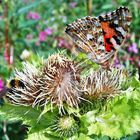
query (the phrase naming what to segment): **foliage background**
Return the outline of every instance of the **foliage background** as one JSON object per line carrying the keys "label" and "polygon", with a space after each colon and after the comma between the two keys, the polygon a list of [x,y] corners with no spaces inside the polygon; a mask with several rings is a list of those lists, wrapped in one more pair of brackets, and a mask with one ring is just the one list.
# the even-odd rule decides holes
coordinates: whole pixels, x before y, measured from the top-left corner
{"label": "foliage background", "polygon": [[[126,6],[132,11],[133,19],[130,32],[127,39],[115,60],[113,65],[119,66],[123,66],[129,69],[137,69],[140,75],[140,34],[139,36],[140,28],[140,1],[138,0],[77,0],[73,1],[69,0],[31,0],[11,0],[13,1],[2,0],[0,3],[0,79],[5,85],[7,80],[12,73],[15,67],[21,68],[21,62],[26,60],[30,61],[38,59],[38,56],[44,56],[45,59],[50,54],[66,49],[69,55],[73,50],[73,44],[67,37],[64,32],[66,24],[74,21],[75,19],[83,17],[88,15],[97,16],[103,13],[108,12],[114,10],[120,6]],[[25,127],[21,126],[21,122],[7,122],[1,118],[0,131],[0,139],[4,140],[6,135],[8,135],[10,139],[24,139],[25,135]],[[123,139],[138,139],[138,135],[134,135]],[[108,139],[108,137],[98,138],[101,139]],[[4,132],[4,127],[6,128],[6,132]],[[2,104],[3,104],[2,98],[1,100]]]}

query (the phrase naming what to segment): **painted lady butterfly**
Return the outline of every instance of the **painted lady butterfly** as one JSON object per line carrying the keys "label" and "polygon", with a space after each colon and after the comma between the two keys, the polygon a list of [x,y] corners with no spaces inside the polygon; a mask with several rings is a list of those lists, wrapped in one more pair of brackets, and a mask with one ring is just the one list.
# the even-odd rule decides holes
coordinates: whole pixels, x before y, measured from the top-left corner
{"label": "painted lady butterfly", "polygon": [[114,55],[116,51],[122,44],[128,32],[132,17],[130,12],[128,8],[124,7],[121,7],[116,10],[107,14],[103,15],[100,16],[96,18],[88,16],[84,18],[80,19],[78,19],[71,24],[68,24],[65,31],[74,41],[78,46],[77,49],[79,53],[79,51],[87,54],[88,58],[92,60],[94,62],[101,65],[104,68],[108,69],[111,66],[107,66],[109,65],[109,61]]}

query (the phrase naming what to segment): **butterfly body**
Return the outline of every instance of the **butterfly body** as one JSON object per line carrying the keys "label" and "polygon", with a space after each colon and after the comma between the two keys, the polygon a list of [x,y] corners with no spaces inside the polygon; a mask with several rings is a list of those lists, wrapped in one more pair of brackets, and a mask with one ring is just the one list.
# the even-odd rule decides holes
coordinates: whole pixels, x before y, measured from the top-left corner
{"label": "butterfly body", "polygon": [[70,36],[77,45],[77,51],[85,53],[89,59],[90,59],[94,62],[101,65],[105,65],[104,63],[113,57],[113,56],[118,48],[119,49],[123,42],[127,34],[131,20],[131,15],[128,8],[124,7],[121,7],[115,11],[112,12],[98,17],[97,18],[89,16],[81,19],[78,19],[71,24],[67,25],[66,29],[66,33]]}

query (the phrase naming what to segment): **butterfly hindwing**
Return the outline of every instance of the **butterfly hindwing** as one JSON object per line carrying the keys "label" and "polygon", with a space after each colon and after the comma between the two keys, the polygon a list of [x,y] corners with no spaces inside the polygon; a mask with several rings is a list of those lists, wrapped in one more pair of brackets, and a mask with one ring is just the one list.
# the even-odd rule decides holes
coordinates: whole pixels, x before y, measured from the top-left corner
{"label": "butterfly hindwing", "polygon": [[104,39],[106,50],[106,51],[110,51],[112,49],[118,49],[120,47],[124,40],[126,36],[129,29],[130,24],[131,20],[131,14],[128,8],[124,7],[121,7],[116,10],[107,14],[103,15],[98,17],[99,21],[101,24],[104,34]]}

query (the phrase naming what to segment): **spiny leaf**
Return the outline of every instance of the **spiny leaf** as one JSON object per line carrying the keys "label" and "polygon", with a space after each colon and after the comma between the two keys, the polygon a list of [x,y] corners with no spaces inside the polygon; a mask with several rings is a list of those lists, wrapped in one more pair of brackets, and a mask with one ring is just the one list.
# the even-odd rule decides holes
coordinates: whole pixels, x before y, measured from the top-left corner
{"label": "spiny leaf", "polygon": [[[92,116],[88,116],[88,112],[85,116],[87,116],[83,118],[88,120],[84,121],[89,124],[88,129],[88,135],[90,135],[94,134],[103,136],[106,135],[111,137],[112,138],[118,139],[123,136],[130,135],[140,130],[140,122],[139,118],[140,110],[140,98],[137,98],[140,96],[139,92],[140,93],[138,89],[131,91],[131,94],[134,96],[129,96],[129,98],[127,98],[127,94],[130,94],[126,92],[126,94],[116,97],[108,102],[107,106],[107,110],[101,110],[101,112],[97,114],[96,113],[94,117],[93,115],[94,115],[93,111],[91,111]],[[94,120],[91,119],[93,116]],[[95,120],[97,121],[94,121]]]}
{"label": "spiny leaf", "polygon": [[8,119],[12,121],[13,120],[23,120],[23,123],[30,126],[30,133],[36,132],[40,132],[38,131],[43,130],[50,126],[54,117],[57,115],[51,112],[47,112],[44,116],[43,114],[40,119],[39,118],[39,122],[38,119],[42,111],[41,110],[37,110],[36,108],[27,107],[23,106],[15,106],[8,104],[3,105],[5,106],[0,107],[0,116],[4,118]]}

